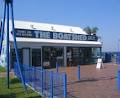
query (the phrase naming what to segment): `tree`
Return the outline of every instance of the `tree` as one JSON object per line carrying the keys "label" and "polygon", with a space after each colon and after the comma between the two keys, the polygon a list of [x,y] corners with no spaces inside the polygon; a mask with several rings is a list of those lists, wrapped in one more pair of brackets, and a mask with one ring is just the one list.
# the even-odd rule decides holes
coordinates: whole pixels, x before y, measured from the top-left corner
{"label": "tree", "polygon": [[96,35],[96,34],[99,29],[96,27],[91,28],[88,26],[83,29],[87,34],[92,35],[90,34]]}
{"label": "tree", "polygon": [[87,34],[91,35],[91,28],[88,26],[83,29]]}
{"label": "tree", "polygon": [[92,30],[92,34],[95,35],[96,35],[96,34],[99,29],[97,27],[93,27]]}

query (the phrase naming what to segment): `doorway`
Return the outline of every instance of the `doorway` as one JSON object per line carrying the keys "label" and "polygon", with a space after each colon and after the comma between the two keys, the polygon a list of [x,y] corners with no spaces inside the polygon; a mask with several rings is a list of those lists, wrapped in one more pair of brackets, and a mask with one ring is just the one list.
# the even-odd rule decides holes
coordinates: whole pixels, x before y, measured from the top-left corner
{"label": "doorway", "polygon": [[32,49],[32,66],[39,67],[37,66],[41,66],[41,48],[37,49]]}
{"label": "doorway", "polygon": [[47,47],[43,47],[43,65],[44,67],[55,68],[56,66],[56,62],[60,65],[58,66],[63,66],[64,64],[63,50],[63,47],[51,47],[45,46]]}

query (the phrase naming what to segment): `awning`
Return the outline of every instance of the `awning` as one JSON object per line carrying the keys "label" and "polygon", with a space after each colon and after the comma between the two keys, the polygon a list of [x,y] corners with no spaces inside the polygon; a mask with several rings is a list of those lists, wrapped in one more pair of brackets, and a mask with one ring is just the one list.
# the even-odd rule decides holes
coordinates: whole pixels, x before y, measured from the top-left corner
{"label": "awning", "polygon": [[[30,44],[34,43],[32,44],[38,44],[38,43],[45,46],[49,46],[53,45],[58,46],[68,46],[83,47],[101,47],[102,45],[102,43],[98,41],[81,41],[67,40],[62,40],[48,39],[44,39],[30,38],[17,38],[17,42],[25,44],[23,43],[32,43]],[[12,42],[14,41],[12,40],[11,40]]]}

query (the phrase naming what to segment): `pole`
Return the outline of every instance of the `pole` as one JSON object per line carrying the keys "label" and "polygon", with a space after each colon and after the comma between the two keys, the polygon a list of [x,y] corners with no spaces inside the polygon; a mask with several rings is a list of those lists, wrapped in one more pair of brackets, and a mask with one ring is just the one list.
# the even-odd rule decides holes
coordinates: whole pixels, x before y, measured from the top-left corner
{"label": "pole", "polygon": [[43,56],[42,49],[44,47],[41,46],[41,69],[43,66],[43,62],[42,64],[43,60],[42,62],[43,57],[42,56]]}
{"label": "pole", "polygon": [[59,70],[59,65],[57,61],[56,63],[56,72],[60,71]]}
{"label": "pole", "polygon": [[0,54],[1,56],[2,45],[4,34],[5,21],[6,11],[6,1],[4,4],[4,13],[2,26],[1,31],[0,46]]}
{"label": "pole", "polygon": [[78,65],[78,74],[77,72],[78,76],[78,81],[80,81],[80,65]]}
{"label": "pole", "polygon": [[16,55],[16,57],[18,68],[19,69],[22,82],[22,83],[24,87],[25,91],[27,91],[27,90],[23,76],[20,64],[19,60],[18,49],[17,51],[18,48],[17,47],[16,36],[14,28],[15,27],[14,24],[14,19],[13,6],[13,0],[11,0],[11,4],[10,2],[11,7],[11,11],[12,25],[12,30],[14,42],[14,46]]}
{"label": "pole", "polygon": [[100,47],[100,58],[102,58],[102,47]]}
{"label": "pole", "polygon": [[40,71],[41,71],[41,88],[42,94],[43,96],[44,85],[44,81],[43,78],[44,80],[43,76],[44,78],[43,74],[44,75],[43,71],[43,67]]}
{"label": "pole", "polygon": [[50,80],[51,78],[50,82],[51,94],[51,98],[53,98],[53,72],[51,70],[50,75]]}
{"label": "pole", "polygon": [[[5,5],[4,6],[4,14],[2,28],[1,32],[0,47],[0,53],[1,55],[2,45],[4,34],[5,21],[6,13],[7,11],[7,28],[6,39],[7,43],[6,50],[6,54],[7,58],[6,56],[7,63],[6,67],[7,65],[7,85],[9,89],[9,67],[10,69],[9,64],[10,64],[9,57],[10,56],[9,51],[9,8],[10,6],[8,5],[11,5],[11,12],[12,24],[12,28],[14,43],[14,45],[16,56],[18,68],[19,69],[22,82],[22,83],[24,86],[25,90],[27,90],[26,87],[25,82],[23,78],[23,76],[20,65],[19,60],[18,50],[17,49],[16,36],[14,28],[14,21],[13,6],[13,0],[4,0]],[[7,10],[6,8],[7,6]]]}
{"label": "pole", "polygon": [[119,45],[120,39],[118,39],[118,52],[120,52]]}
{"label": "pole", "polygon": [[66,72],[63,76],[63,80],[64,88],[64,98],[67,98],[67,75]]}
{"label": "pole", "polygon": [[6,54],[7,52],[7,85],[9,89],[9,3],[7,3],[7,47],[6,52],[7,50]]}
{"label": "pole", "polygon": [[120,68],[118,71],[118,89],[120,92]]}
{"label": "pole", "polygon": [[64,67],[68,66],[67,65],[67,48],[68,47],[64,46]]}

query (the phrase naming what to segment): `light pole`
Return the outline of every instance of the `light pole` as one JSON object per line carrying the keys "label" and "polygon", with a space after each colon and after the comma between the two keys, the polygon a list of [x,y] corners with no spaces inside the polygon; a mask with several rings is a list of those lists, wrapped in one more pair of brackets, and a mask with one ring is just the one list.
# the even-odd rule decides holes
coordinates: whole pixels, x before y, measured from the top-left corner
{"label": "light pole", "polygon": [[120,52],[120,37],[118,40],[118,47],[117,45],[118,49],[118,52]]}

